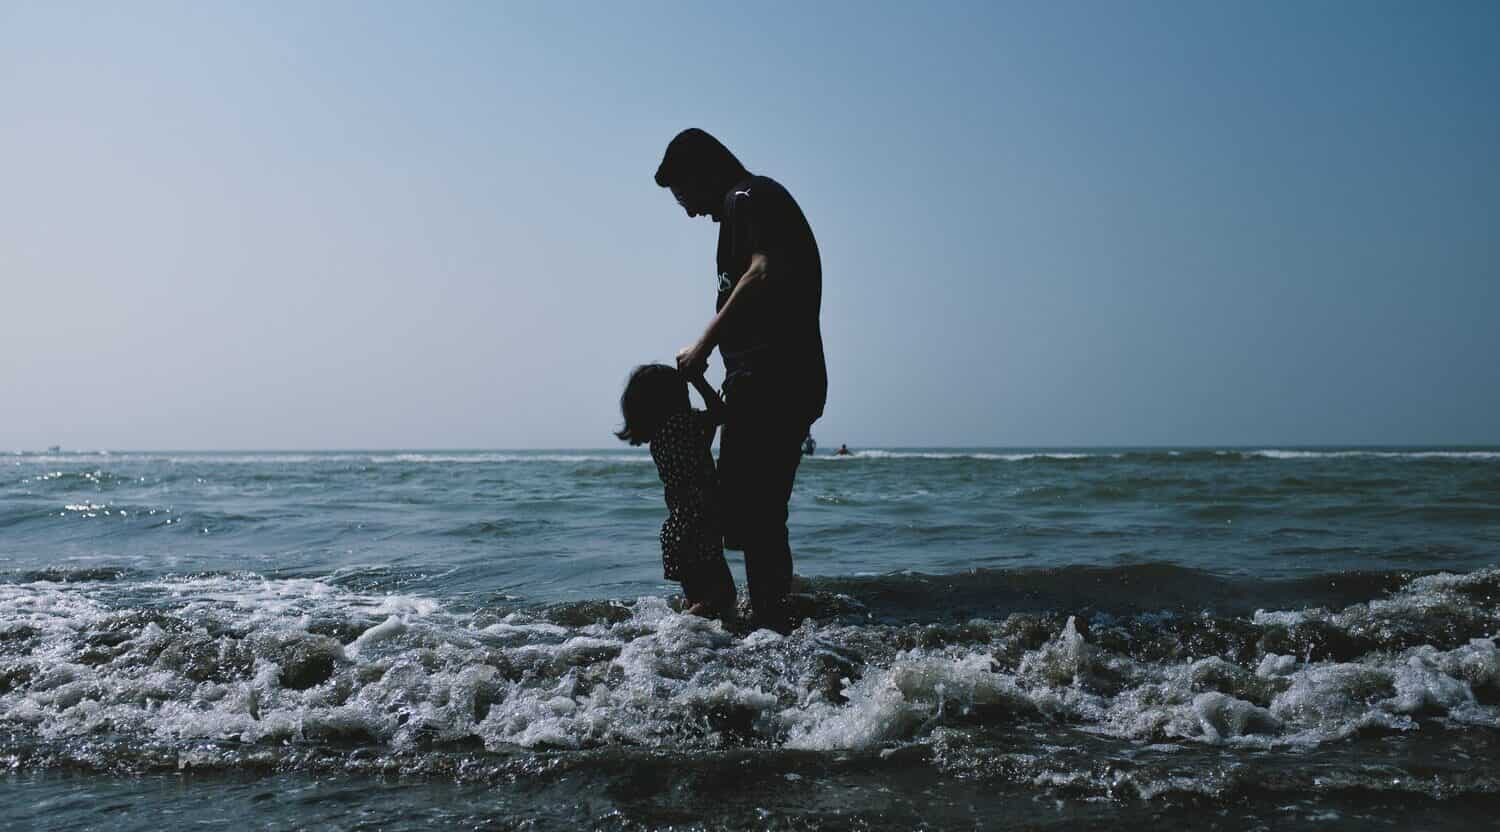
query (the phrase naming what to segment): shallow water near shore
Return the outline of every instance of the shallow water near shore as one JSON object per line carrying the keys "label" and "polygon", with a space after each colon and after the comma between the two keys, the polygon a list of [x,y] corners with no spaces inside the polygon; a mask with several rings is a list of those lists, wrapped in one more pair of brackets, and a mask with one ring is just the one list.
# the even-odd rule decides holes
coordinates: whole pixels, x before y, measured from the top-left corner
{"label": "shallow water near shore", "polygon": [[802,624],[787,637],[682,615],[653,547],[663,499],[650,459],[637,452],[208,454],[18,454],[0,464],[0,762],[15,800],[0,815],[5,827],[46,829],[241,826],[560,828],[1096,828],[1169,823],[1226,828],[1472,827],[1500,810],[1500,449],[908,449],[805,459],[791,507]]}

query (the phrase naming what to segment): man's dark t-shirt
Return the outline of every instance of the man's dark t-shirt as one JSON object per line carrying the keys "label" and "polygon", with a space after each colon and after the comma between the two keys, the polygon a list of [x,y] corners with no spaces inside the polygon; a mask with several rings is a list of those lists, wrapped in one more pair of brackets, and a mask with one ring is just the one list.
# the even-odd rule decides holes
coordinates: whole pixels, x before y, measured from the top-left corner
{"label": "man's dark t-shirt", "polygon": [[821,296],[821,265],[817,244],[807,220],[790,194],[778,183],[766,176],[752,176],[736,184],[726,195],[721,215],[717,259],[719,282],[716,310],[722,308],[755,252],[768,258],[768,276],[763,290],[739,300],[735,316],[726,323],[718,344],[726,369],[726,390],[732,405],[736,384],[754,376],[754,387],[784,400],[784,414],[803,417],[810,423],[822,414],[826,398],[827,374],[819,323]]}

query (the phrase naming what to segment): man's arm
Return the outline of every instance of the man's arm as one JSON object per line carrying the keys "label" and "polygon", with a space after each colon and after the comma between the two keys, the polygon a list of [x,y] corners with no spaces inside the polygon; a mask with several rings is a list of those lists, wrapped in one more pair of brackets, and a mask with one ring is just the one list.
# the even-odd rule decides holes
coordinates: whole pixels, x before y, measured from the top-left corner
{"label": "man's arm", "polygon": [[769,277],[768,257],[763,253],[756,252],[751,255],[748,268],[737,282],[729,297],[710,322],[704,333],[696,343],[677,352],[677,368],[691,377],[696,376],[700,378],[706,368],[708,355],[717,347],[724,322],[732,317],[744,296],[755,294],[762,290]]}

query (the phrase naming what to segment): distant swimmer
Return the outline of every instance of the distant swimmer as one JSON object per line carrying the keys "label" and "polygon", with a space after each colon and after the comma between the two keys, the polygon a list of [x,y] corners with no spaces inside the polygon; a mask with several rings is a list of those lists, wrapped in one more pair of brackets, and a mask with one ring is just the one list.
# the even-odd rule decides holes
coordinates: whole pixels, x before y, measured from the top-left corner
{"label": "distant swimmer", "polygon": [[837,451],[836,450],[835,455],[840,456],[845,456],[852,455],[852,453],[845,444],[841,444]]}
{"label": "distant swimmer", "polygon": [[816,450],[816,442],[810,434],[804,439],[801,450],[803,455],[810,456],[814,455]]}

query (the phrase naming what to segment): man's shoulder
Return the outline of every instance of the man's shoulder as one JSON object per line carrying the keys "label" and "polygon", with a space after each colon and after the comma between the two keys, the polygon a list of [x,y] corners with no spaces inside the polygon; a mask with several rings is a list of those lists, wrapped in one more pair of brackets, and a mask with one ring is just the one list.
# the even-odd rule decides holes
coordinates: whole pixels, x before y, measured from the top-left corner
{"label": "man's shoulder", "polygon": [[729,194],[730,199],[751,198],[774,195],[788,196],[789,192],[780,182],[768,176],[760,175],[752,175],[740,181],[734,185]]}
{"label": "man's shoulder", "polygon": [[755,175],[736,183],[726,196],[726,205],[732,213],[736,208],[748,208],[753,213],[774,209],[792,201],[790,194],[779,182],[767,176]]}

